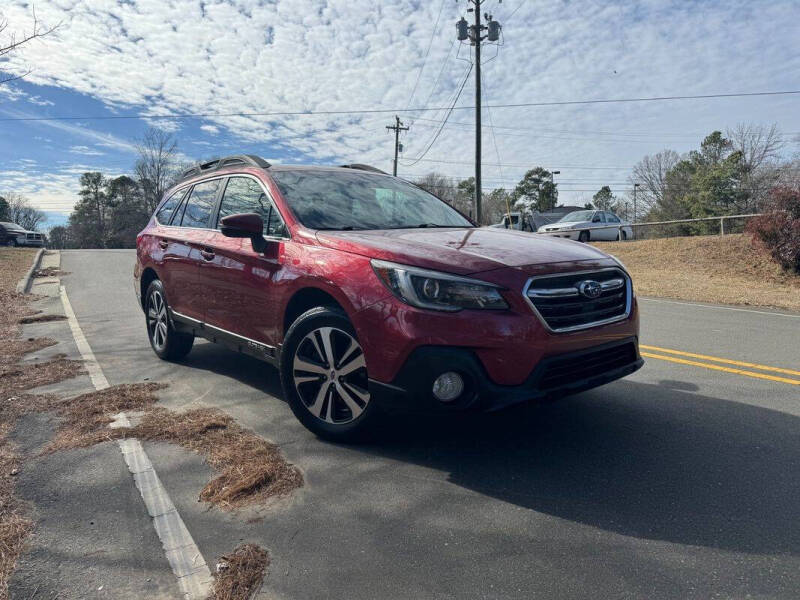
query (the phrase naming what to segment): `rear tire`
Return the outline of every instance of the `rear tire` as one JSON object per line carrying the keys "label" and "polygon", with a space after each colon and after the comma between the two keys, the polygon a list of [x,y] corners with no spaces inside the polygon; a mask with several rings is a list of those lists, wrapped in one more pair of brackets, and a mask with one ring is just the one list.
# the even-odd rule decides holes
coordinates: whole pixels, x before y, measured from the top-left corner
{"label": "rear tire", "polygon": [[627,233],[623,230],[622,230],[618,233],[617,240],[618,241],[623,241],[627,240]]}
{"label": "rear tire", "polygon": [[339,442],[352,442],[363,441],[375,433],[383,414],[370,394],[364,355],[354,328],[345,314],[340,309],[329,307],[316,307],[300,315],[289,328],[281,351],[280,372],[284,396],[298,420],[308,429],[321,438]]}
{"label": "rear tire", "polygon": [[7,241],[7,246],[12,247],[17,247],[18,245],[18,244],[16,240],[12,238]]}
{"label": "rear tire", "polygon": [[158,357],[164,360],[178,360],[184,358],[191,350],[194,339],[194,335],[176,331],[169,316],[169,307],[163,285],[160,280],[156,279],[149,284],[146,294],[145,312],[148,337],[152,348]]}
{"label": "rear tire", "polygon": [[583,243],[587,243],[589,241],[590,237],[590,233],[587,231],[581,231],[579,235],[578,241]]}

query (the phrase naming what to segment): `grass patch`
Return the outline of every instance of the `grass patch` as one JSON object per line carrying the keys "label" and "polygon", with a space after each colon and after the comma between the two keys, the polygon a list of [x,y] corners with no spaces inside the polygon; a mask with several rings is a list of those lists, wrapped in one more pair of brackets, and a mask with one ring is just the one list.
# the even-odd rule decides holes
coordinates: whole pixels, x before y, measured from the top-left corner
{"label": "grass patch", "polygon": [[736,305],[774,307],[800,311],[800,277],[781,268],[767,255],[754,248],[748,235],[734,234],[723,236],[702,236],[605,243],[595,244],[599,249],[617,256],[631,272],[637,293],[646,296]]}
{"label": "grass patch", "polygon": [[15,479],[19,468],[20,458],[15,448],[8,438],[11,428],[11,423],[0,421],[0,600],[5,600],[9,599],[8,581],[21,551],[25,539],[34,524],[25,516],[24,506],[15,495]]}
{"label": "grass patch", "polygon": [[270,563],[269,555],[265,550],[254,544],[245,544],[236,548],[232,553],[222,556],[218,562],[210,600],[246,600],[254,596],[260,589],[268,567]]}

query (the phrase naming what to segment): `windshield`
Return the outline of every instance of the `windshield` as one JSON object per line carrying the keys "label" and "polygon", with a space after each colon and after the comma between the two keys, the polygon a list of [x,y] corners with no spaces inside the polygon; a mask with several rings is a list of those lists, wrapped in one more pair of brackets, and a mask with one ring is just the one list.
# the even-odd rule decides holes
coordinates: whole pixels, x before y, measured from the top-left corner
{"label": "windshield", "polygon": [[591,221],[593,217],[595,211],[585,210],[587,211],[575,211],[567,214],[558,221],[560,222],[570,222]]}
{"label": "windshield", "polygon": [[303,225],[313,229],[347,230],[388,229],[423,227],[473,227],[470,222],[447,204],[425,191],[399,179],[371,173],[308,169],[298,170],[276,170],[269,172],[289,206]]}

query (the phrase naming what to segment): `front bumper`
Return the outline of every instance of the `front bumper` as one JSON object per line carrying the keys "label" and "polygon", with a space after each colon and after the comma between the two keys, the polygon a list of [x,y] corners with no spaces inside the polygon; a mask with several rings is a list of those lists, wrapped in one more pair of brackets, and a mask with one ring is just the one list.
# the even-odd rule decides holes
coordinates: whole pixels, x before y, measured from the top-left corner
{"label": "front bumper", "polygon": [[[549,356],[541,360],[521,385],[507,386],[493,383],[473,351],[463,348],[436,346],[419,347],[414,351],[391,383],[386,383],[370,380],[370,393],[384,410],[391,413],[440,413],[470,410],[491,411],[525,401],[573,394],[605,384],[630,374],[641,368],[644,362],[639,353],[637,336],[568,353]],[[431,393],[433,380],[445,371],[456,371],[465,379],[465,392],[452,403],[439,402]]]}

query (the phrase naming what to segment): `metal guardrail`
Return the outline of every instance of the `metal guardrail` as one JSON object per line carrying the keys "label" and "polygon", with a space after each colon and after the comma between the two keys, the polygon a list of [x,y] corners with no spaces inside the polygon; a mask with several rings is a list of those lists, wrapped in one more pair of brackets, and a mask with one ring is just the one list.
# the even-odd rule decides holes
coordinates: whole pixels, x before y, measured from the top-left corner
{"label": "metal guardrail", "polygon": [[[749,214],[727,215],[723,216],[689,219],[684,219],[635,223],[606,224],[589,226],[580,228],[580,231],[589,231],[591,237],[591,231],[594,230],[617,228],[617,239],[621,240],[626,239],[641,239],[642,236],[636,234],[639,228],[654,227],[662,227],[674,225],[686,225],[704,223],[719,223],[719,235],[726,235],[726,221],[745,219],[764,215],[761,213],[751,213]],[[696,231],[687,233],[679,233],[673,236],[652,236],[655,237],[674,237],[698,235],[709,235],[708,231]],[[541,232],[545,235],[556,235],[560,232]],[[623,233],[626,229],[630,230],[633,235],[627,236],[627,230],[623,236]],[[734,233],[730,225],[727,230],[727,233]]]}

